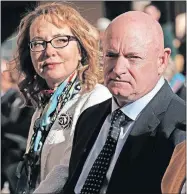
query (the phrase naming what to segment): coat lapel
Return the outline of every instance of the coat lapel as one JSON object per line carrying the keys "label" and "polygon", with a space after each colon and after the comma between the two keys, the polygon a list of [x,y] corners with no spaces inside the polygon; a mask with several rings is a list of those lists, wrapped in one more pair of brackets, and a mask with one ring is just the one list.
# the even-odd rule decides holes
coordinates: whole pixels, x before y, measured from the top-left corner
{"label": "coat lapel", "polygon": [[[111,99],[108,100],[98,105],[97,106],[96,104],[94,108],[87,109],[82,115],[79,120],[79,124],[76,127],[76,132],[80,133],[82,138],[75,142],[74,147],[74,151],[73,149],[74,154],[70,161],[70,167],[72,163],[72,167],[70,170],[72,174],[71,178],[70,176],[68,182],[71,182],[71,184],[76,184],[76,180],[77,181],[87,157],[88,157],[90,151],[97,138],[101,128],[107,116],[111,111]],[[76,139],[76,135],[78,135],[79,134],[75,134],[74,139]]]}
{"label": "coat lapel", "polygon": [[167,82],[165,82],[161,89],[156,95],[145,108],[142,112],[139,117],[135,122],[130,134],[131,138],[136,140],[137,141],[132,144],[132,148],[130,151],[130,156],[132,160],[136,158],[140,153],[145,144],[150,136],[155,136],[157,130],[156,130],[161,121],[162,118],[161,113],[165,112],[172,98],[173,93],[170,88]]}
{"label": "coat lapel", "polygon": [[[84,147],[84,151],[87,157],[96,140],[104,122],[106,118],[111,111],[111,99],[105,104],[99,104],[97,110],[92,117],[89,118],[92,120],[88,121],[90,124],[90,125],[89,129],[87,129],[89,132],[87,136],[84,140],[86,139],[85,143],[83,147]],[[102,110],[104,111],[101,111]]]}

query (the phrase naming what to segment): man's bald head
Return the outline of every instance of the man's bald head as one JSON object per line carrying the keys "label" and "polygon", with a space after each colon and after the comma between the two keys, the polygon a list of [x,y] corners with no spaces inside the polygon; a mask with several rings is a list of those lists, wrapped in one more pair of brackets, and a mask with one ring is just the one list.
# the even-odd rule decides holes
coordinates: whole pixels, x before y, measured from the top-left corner
{"label": "man's bald head", "polygon": [[169,56],[171,51],[168,48],[164,49],[164,45],[163,32],[160,24],[149,15],[139,11],[131,11],[123,14],[114,19],[108,27],[104,35],[103,47],[104,55],[104,68],[105,84],[116,98],[122,104],[127,103],[125,102],[133,101],[143,96],[153,89],[158,81],[162,75],[164,71],[167,66]]}
{"label": "man's bald head", "polygon": [[152,45],[150,46],[155,48],[154,49],[163,51],[164,47],[164,43],[163,32],[161,27],[159,23],[146,13],[138,11],[130,11],[123,14],[122,14],[113,20],[105,32],[105,38],[109,39],[112,36],[119,36],[117,37],[124,36],[125,31],[126,32],[130,32],[129,33],[142,35],[142,42]]}

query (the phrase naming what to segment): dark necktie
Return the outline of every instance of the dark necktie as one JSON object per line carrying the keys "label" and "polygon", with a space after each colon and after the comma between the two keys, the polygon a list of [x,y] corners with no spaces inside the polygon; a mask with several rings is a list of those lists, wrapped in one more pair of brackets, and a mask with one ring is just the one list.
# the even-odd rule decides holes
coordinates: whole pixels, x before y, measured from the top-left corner
{"label": "dark necktie", "polygon": [[81,194],[94,194],[99,193],[102,186],[105,178],[106,178],[106,174],[108,170],[113,154],[114,155],[118,139],[120,132],[120,128],[123,121],[123,126],[124,124],[125,116],[123,112],[121,110],[117,109],[117,110],[113,112],[111,121],[111,125],[105,144],[102,149],[100,153],[94,163],[83,186],[81,190]]}

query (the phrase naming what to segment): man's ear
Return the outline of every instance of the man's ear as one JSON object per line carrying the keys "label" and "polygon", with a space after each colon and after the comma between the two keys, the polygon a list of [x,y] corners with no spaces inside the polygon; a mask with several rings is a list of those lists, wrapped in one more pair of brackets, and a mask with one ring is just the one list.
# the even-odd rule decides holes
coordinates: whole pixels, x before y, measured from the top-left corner
{"label": "man's ear", "polygon": [[164,72],[167,67],[169,60],[170,55],[171,53],[171,49],[169,48],[165,48],[164,50],[164,54],[160,57],[159,58],[158,72],[160,76],[163,72]]}

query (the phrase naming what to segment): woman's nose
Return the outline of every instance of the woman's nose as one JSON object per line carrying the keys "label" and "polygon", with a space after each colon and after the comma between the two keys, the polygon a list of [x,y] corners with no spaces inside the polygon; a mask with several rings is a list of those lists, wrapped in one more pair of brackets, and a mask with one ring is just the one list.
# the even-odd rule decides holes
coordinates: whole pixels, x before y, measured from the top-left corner
{"label": "woman's nose", "polygon": [[51,43],[49,43],[46,45],[46,49],[44,51],[47,56],[54,56],[56,52],[56,48],[53,47]]}

